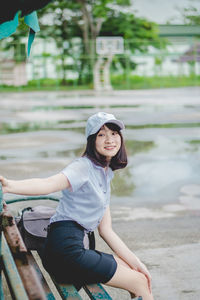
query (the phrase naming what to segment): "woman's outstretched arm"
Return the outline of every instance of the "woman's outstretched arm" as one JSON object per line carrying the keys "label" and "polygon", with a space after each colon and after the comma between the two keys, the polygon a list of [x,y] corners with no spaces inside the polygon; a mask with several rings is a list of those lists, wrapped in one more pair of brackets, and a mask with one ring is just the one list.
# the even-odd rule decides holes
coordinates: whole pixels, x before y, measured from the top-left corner
{"label": "woman's outstretched arm", "polygon": [[113,231],[112,226],[112,222],[110,213],[110,209],[108,206],[107,208],[98,229],[100,235],[117,256],[122,259],[125,263],[129,265],[131,269],[133,269],[144,274],[147,278],[150,291],[151,291],[151,276],[149,272],[146,267],[139,259],[126,245],[117,234]]}
{"label": "woman's outstretched arm", "polygon": [[0,181],[2,185],[3,194],[4,193],[8,193],[26,195],[36,196],[37,195],[43,195],[59,191],[70,187],[70,184],[68,180],[64,174],[60,173],[57,174],[46,178],[36,178],[21,180],[14,180],[6,179],[5,177],[1,176],[0,177]]}

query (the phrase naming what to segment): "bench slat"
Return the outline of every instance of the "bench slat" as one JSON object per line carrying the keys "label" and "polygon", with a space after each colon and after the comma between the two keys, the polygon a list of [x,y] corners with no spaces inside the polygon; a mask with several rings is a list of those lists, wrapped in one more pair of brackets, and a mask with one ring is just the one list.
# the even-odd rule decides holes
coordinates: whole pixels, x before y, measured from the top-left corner
{"label": "bench slat", "polygon": [[43,287],[44,291],[46,295],[46,298],[49,300],[56,300],[52,292],[47,283],[46,279],[44,277],[36,260],[30,251],[28,251],[28,260],[30,263],[34,268],[36,272]]}
{"label": "bench slat", "polygon": [[28,296],[29,300],[47,300],[41,284],[34,269],[28,262],[27,251],[14,220],[13,216],[6,210],[2,215],[2,222],[4,234],[8,245],[11,251],[17,268]]}
{"label": "bench slat", "polygon": [[90,298],[90,299],[94,300],[98,299],[107,300],[112,300],[112,299],[107,292],[103,287],[101,284],[89,284],[91,285],[87,285],[83,287],[86,292]]}
{"label": "bench slat", "polygon": [[52,277],[52,279],[56,287],[62,298],[62,299],[67,300],[65,299],[70,300],[82,300],[82,299],[75,287],[72,285],[65,284],[61,284],[57,283]]}
{"label": "bench slat", "polygon": [[2,234],[2,254],[4,271],[9,287],[11,294],[11,295],[15,295],[15,299],[18,300],[28,300],[28,297],[23,285],[22,281],[20,277],[13,258],[4,236],[4,234]]}
{"label": "bench slat", "polygon": [[[63,284],[59,284],[50,276],[58,291],[62,299],[66,299],[68,300],[72,299],[75,300],[77,299],[78,300],[82,299],[78,293],[78,292],[74,286],[72,285]],[[54,300],[55,298],[53,294],[50,289],[48,284],[42,273],[40,268],[35,258],[31,252],[29,250],[28,253],[28,260],[29,260],[31,265],[33,266],[36,271],[41,282],[44,290],[46,294],[47,299],[50,300]],[[38,257],[40,257],[39,255],[38,253]]]}

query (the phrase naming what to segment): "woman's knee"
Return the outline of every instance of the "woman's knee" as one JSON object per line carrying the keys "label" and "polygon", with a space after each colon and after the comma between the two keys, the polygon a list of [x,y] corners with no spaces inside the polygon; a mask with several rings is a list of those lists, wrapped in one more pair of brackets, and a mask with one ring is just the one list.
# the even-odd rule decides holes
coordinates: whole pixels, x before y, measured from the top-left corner
{"label": "woman's knee", "polygon": [[[135,274],[138,274],[138,280],[140,284],[144,286],[148,286],[148,282],[146,276],[142,273],[134,270],[130,268],[130,266],[121,259],[115,256],[116,257],[114,257],[117,262],[118,266],[121,265],[127,268],[133,272],[129,272],[130,276],[129,276],[131,281],[134,280],[135,280]],[[134,277],[132,278],[131,279],[131,274]]]}
{"label": "woman's knee", "polygon": [[131,292],[141,292],[139,291],[144,290],[148,289],[148,283],[146,278],[145,275],[130,268],[128,268],[120,264],[118,264],[117,267],[117,269],[114,275],[109,282],[105,283],[108,285],[123,288]]}
{"label": "woman's knee", "polygon": [[136,271],[137,273],[135,277],[134,275],[134,281],[136,276],[137,277],[137,281],[136,288],[138,290],[143,290],[141,291],[147,290],[147,291],[149,290],[148,285],[148,281],[145,275],[141,273]]}

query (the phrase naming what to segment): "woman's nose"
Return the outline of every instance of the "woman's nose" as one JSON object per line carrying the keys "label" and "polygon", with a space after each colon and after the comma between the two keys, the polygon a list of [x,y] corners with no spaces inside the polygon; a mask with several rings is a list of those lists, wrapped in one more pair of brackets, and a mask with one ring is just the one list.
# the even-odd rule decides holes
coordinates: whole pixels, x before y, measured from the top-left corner
{"label": "woman's nose", "polygon": [[106,136],[105,142],[106,140],[106,143],[111,143],[112,141],[112,136],[108,134]]}

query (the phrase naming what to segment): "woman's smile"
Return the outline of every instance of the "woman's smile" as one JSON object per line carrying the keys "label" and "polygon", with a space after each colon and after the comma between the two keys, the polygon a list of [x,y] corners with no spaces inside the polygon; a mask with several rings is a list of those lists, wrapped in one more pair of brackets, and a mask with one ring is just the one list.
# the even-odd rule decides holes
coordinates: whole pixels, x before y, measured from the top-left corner
{"label": "woman's smile", "polygon": [[106,150],[112,150],[116,147],[114,146],[108,146],[104,147]]}

